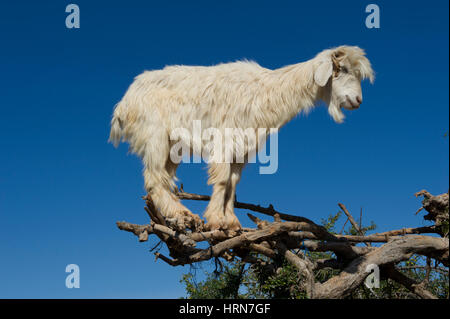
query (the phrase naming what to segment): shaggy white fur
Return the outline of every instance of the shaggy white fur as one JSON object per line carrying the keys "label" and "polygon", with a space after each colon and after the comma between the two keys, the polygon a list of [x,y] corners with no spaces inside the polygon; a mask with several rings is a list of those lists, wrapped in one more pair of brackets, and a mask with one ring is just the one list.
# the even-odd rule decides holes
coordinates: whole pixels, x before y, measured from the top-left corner
{"label": "shaggy white fur", "polygon": [[[156,206],[166,218],[176,218],[181,227],[194,227],[200,220],[198,216],[191,213],[177,198],[172,191],[178,163],[173,163],[170,158],[170,150],[175,142],[169,138],[173,129],[184,128],[191,132],[194,120],[199,120],[203,129],[213,127],[222,131],[228,128],[256,129],[261,128],[279,128],[301,111],[306,112],[321,101],[327,103],[329,113],[336,122],[341,122],[344,118],[341,108],[352,109],[358,108],[362,100],[360,81],[365,78],[374,79],[372,68],[362,48],[347,46],[342,46],[323,51],[311,60],[274,70],[264,68],[253,62],[244,61],[207,67],[201,66],[169,66],[161,70],[147,71],[136,77],[123,98],[115,108],[111,124],[110,140],[117,146],[121,139],[128,142],[132,151],[143,159],[145,186]],[[211,229],[221,228],[235,230],[241,228],[233,210],[236,185],[240,180],[243,163],[214,163],[210,164],[208,184],[214,184],[212,197],[204,215]]]}

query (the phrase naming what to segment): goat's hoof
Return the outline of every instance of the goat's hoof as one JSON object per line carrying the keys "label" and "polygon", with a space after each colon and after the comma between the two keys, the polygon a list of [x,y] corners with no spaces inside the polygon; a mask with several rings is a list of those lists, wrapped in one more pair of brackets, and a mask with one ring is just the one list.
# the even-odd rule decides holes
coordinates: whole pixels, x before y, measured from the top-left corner
{"label": "goat's hoof", "polygon": [[194,231],[201,231],[203,228],[204,223],[202,219],[197,215],[189,211],[183,211],[183,218],[184,227],[190,229]]}
{"label": "goat's hoof", "polygon": [[224,232],[230,237],[232,237],[242,232],[242,228],[240,224],[238,223],[227,224],[224,222],[217,221],[215,222],[208,222],[205,226],[206,229],[210,231],[219,230],[223,231]]}
{"label": "goat's hoof", "polygon": [[233,224],[227,226],[224,230],[227,234],[228,236],[233,237],[241,233],[242,232],[242,228],[240,224],[239,223],[237,224],[233,223]]}
{"label": "goat's hoof", "polygon": [[209,223],[205,224],[205,229],[209,231],[220,230],[222,230],[224,228],[222,223],[216,222],[207,222]]}

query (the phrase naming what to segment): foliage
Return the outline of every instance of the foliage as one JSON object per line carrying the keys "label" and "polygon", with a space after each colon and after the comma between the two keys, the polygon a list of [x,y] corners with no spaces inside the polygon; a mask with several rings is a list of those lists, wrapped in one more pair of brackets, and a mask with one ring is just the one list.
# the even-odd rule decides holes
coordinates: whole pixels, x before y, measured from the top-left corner
{"label": "foliage", "polygon": [[[257,255],[264,263],[249,265],[238,260],[228,262],[222,267],[222,271],[207,272],[204,280],[197,282],[195,275],[191,273],[185,274],[180,281],[185,285],[187,298],[193,299],[264,298],[285,298],[302,299],[306,298],[306,294],[301,288],[301,280],[295,267],[284,260],[273,260],[261,255]],[[414,254],[409,260],[398,264],[397,268],[407,276],[419,282],[423,282],[431,293],[440,298],[449,298],[449,288],[448,269],[435,265],[431,265],[429,260]],[[396,299],[417,298],[417,296],[401,285],[389,279],[381,278],[380,287],[369,289],[363,284],[347,298],[364,299],[383,298]],[[342,211],[331,215],[326,219],[322,220],[322,224],[329,232],[338,233],[335,228],[342,215]],[[322,268],[315,271],[316,282],[324,282],[341,271],[330,268]],[[337,258],[333,253],[310,252],[305,249],[298,253],[306,254],[313,261],[324,259]],[[339,233],[344,233],[348,235],[360,235],[359,231],[352,225],[345,224],[347,228],[342,228]],[[362,226],[359,219],[361,233],[366,234],[375,229],[376,225],[372,222],[367,226]]]}
{"label": "foliage", "polygon": [[206,279],[200,283],[196,283],[195,276],[191,273],[183,275],[181,282],[185,284],[186,291],[191,299],[226,299],[231,298],[236,299],[245,297],[239,294],[239,290],[244,278],[245,263],[236,262],[225,265],[223,271],[219,273],[219,272],[206,273]]}

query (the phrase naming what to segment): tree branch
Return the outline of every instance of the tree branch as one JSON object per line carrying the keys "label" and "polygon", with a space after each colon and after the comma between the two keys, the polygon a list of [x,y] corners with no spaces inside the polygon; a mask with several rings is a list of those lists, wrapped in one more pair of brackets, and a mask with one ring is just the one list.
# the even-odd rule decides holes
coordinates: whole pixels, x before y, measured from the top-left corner
{"label": "tree branch", "polygon": [[[146,210],[150,218],[150,223],[146,225],[139,225],[126,222],[117,222],[118,229],[136,234],[140,242],[148,241],[149,235],[155,234],[169,248],[170,258],[157,252],[154,256],[172,266],[191,264],[215,258],[222,258],[229,260],[238,257],[244,262],[255,263],[266,263],[257,256],[265,255],[269,260],[283,258],[296,267],[304,289],[309,298],[343,298],[349,295],[362,284],[369,273],[365,270],[373,263],[384,270],[386,276],[403,285],[421,298],[436,298],[425,287],[425,283],[418,283],[404,275],[395,268],[396,263],[407,260],[414,254],[425,256],[430,260],[434,259],[448,267],[449,251],[449,239],[432,236],[425,236],[420,234],[443,234],[442,229],[446,209],[448,217],[448,196],[439,195],[437,199],[425,191],[421,193],[426,198],[422,208],[432,210],[435,220],[441,224],[424,227],[407,228],[366,235],[343,204],[338,204],[359,235],[345,235],[331,233],[325,228],[304,217],[282,213],[275,210],[272,205],[265,207],[236,201],[233,206],[273,217],[273,222],[263,220],[251,214],[247,216],[256,224],[256,228],[246,228],[235,234],[220,230],[202,231],[201,227],[188,231],[166,220],[154,205],[150,196],[145,196]],[[315,282],[315,271],[327,267],[343,271],[323,283]],[[304,254],[295,254],[290,250],[299,248],[318,253],[334,253],[337,258],[314,260]],[[176,195],[181,199],[208,201],[210,196],[193,194],[177,190]],[[202,249],[196,248],[199,242],[209,242],[209,247]],[[359,243],[366,243],[367,247],[355,245]],[[370,243],[379,243],[381,246],[370,246]],[[443,214],[439,209],[445,209]]]}

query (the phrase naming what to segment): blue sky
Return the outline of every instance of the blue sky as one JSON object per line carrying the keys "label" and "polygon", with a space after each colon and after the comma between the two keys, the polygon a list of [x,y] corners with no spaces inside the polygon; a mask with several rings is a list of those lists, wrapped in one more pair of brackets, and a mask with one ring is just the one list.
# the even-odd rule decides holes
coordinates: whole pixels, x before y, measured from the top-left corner
{"label": "blue sky", "polygon": [[[0,298],[175,298],[185,295],[179,278],[190,268],[173,268],[155,259],[148,251],[157,241],[139,244],[133,235],[119,231],[114,222],[124,220],[141,224],[148,221],[140,196],[144,194],[140,160],[127,152],[126,144],[114,149],[107,141],[112,110],[136,75],[147,69],[156,69],[172,64],[209,65],[246,58],[256,61],[265,67],[274,68],[307,60],[323,49],[343,44],[358,45],[366,50],[378,77],[373,85],[363,83],[364,102],[358,111],[348,113],[345,124],[334,124],[324,107],[317,108],[307,116],[298,116],[281,130],[279,136],[279,168],[275,175],[258,175],[258,165],[247,166],[237,190],[238,200],[266,205],[271,203],[280,211],[302,215],[318,222],[338,210],[337,202],[343,202],[357,217],[362,206],[365,221],[374,220],[380,231],[407,226],[425,226],[421,216],[414,215],[421,202],[412,195],[422,189],[439,194],[448,190],[448,147],[449,85],[448,1],[354,1],[137,1],[75,1],[81,9],[81,28],[69,30],[65,26],[67,1],[7,1],[0,4]],[[188,192],[210,193],[204,164],[185,164],[179,170],[178,175]],[[65,288],[65,266],[72,263],[79,264],[81,272],[81,289]],[[365,28],[365,7],[370,3],[378,4],[381,11],[381,29]],[[188,202],[188,207],[200,213],[205,204]],[[244,212],[237,212],[244,224],[249,225]]]}

